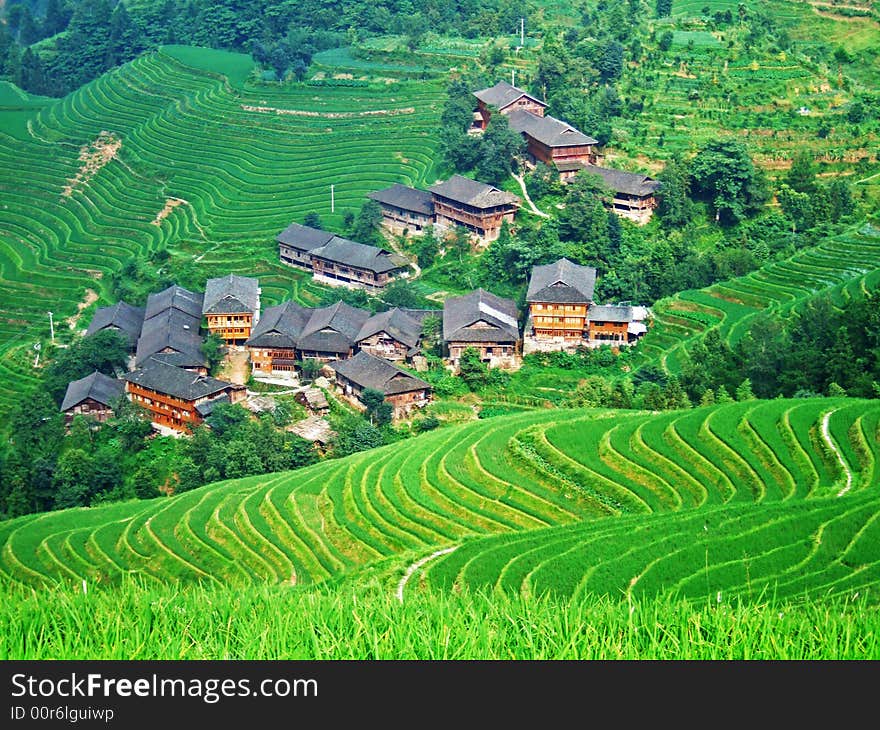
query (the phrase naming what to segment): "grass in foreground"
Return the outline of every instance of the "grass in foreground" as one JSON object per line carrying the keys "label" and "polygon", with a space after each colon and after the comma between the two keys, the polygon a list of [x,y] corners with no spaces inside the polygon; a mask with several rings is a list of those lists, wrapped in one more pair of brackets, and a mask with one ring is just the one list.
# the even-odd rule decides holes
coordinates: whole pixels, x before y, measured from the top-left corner
{"label": "grass in foreground", "polygon": [[132,580],[112,588],[80,590],[57,588],[39,591],[5,583],[0,611],[0,659],[121,659],[266,659],[345,660],[418,659],[737,660],[880,659],[880,616],[865,593],[830,602],[729,604],[710,599],[697,604],[674,600],[631,603],[605,598],[571,602],[547,597],[530,599],[478,592],[413,592],[402,605],[386,585],[347,585],[310,590],[264,585],[232,590],[219,586],[153,584]]}

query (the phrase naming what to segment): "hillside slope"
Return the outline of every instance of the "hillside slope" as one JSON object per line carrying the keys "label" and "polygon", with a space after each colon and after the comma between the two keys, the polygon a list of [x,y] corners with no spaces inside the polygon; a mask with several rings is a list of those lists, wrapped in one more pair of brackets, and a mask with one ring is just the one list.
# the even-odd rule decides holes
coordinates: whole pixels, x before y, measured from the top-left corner
{"label": "hillside slope", "polygon": [[[292,296],[307,304],[317,301],[320,291],[305,274],[279,264],[275,234],[314,210],[328,227],[340,226],[344,211],[358,212],[367,192],[398,182],[421,185],[431,173],[436,143],[434,132],[443,95],[440,82],[409,82],[367,87],[331,86],[251,87],[240,80],[242,63],[252,64],[245,55],[173,47],[139,57],[60,100],[0,109],[0,195],[4,203],[0,245],[0,413],[34,385],[34,344],[49,341],[49,310],[63,342],[67,318],[76,315],[80,306],[112,303],[105,276],[138,254],[168,249],[172,274],[199,282],[205,278],[232,272],[260,277],[265,307]],[[193,67],[202,60],[205,67],[229,71],[236,85],[226,75]],[[334,187],[335,212],[331,213],[330,184]]]}
{"label": "hillside slope", "polygon": [[[456,547],[480,537],[521,535],[496,544],[536,547],[546,543],[545,528],[572,526],[562,536],[574,547],[608,542],[595,559],[601,565],[625,555],[629,578],[669,555],[671,542],[690,550],[686,571],[692,568],[694,525],[742,525],[723,534],[735,544],[753,529],[766,534],[757,548],[740,543],[747,554],[789,550],[799,541],[821,538],[826,521],[838,519],[846,525],[839,538],[865,548],[876,528],[877,488],[880,483],[880,404],[874,401],[818,398],[743,402],[683,411],[657,413],[580,410],[531,412],[448,427],[396,444],[289,472],[224,482],[168,498],[48,513],[0,523],[0,570],[11,580],[36,585],[62,580],[113,581],[132,573],[166,579],[303,584],[352,575],[371,564],[383,565],[399,578],[405,566],[444,547]],[[790,560],[769,561],[763,578],[772,581],[774,564],[782,572],[792,570]],[[448,566],[473,549],[461,547],[444,559]],[[721,551],[704,559],[720,566],[728,560]],[[880,578],[872,568],[860,576],[871,583]],[[863,562],[872,566],[878,556],[867,555]],[[856,570],[856,565],[841,564],[840,570]],[[489,565],[505,565],[511,556]],[[476,549],[482,556],[494,547]]]}

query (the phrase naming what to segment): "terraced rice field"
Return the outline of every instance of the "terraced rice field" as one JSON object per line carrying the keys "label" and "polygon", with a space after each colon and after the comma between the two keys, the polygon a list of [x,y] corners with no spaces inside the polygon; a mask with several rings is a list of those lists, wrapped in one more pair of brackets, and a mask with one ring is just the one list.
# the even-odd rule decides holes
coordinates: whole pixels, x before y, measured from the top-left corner
{"label": "terraced rice field", "polygon": [[842,398],[753,401],[659,414],[585,409],[523,413],[447,427],[398,444],[289,472],[218,483],[170,498],[48,513],[0,523],[0,573],[10,580],[37,586],[56,581],[113,582],[130,573],[166,580],[311,584],[375,569],[396,583],[409,565],[442,550],[455,549],[424,563],[405,590],[414,591],[422,581],[449,588],[461,583],[530,592],[551,590],[573,593],[666,592],[678,589],[691,598],[715,590],[757,593],[770,587],[791,595],[874,585],[880,580],[880,520],[880,403]]}
{"label": "terraced rice field", "polygon": [[639,344],[639,365],[658,364],[672,374],[680,371],[683,358],[690,347],[711,328],[718,328],[723,338],[732,345],[745,334],[757,313],[768,312],[784,315],[794,312],[810,298],[819,294],[828,295],[838,307],[880,287],[880,230],[866,224],[861,230],[826,240],[816,247],[804,250],[783,261],[771,263],[747,275],[722,282],[703,289],[683,291],[654,305],[655,323]]}
{"label": "terraced rice field", "polygon": [[[17,101],[0,89],[0,280],[0,414],[34,385],[33,344],[49,340],[48,310],[54,313],[57,333],[68,333],[62,320],[75,314],[90,289],[100,296],[96,306],[111,303],[105,277],[135,255],[168,249],[172,271],[193,281],[181,282],[196,287],[209,277],[232,272],[260,277],[266,307],[289,296],[313,304],[322,292],[306,274],[278,264],[275,235],[292,221],[316,211],[328,228],[340,227],[344,211],[358,212],[367,192],[397,182],[419,185],[432,182],[436,127],[443,96],[439,81],[402,82],[358,88],[248,85],[241,55],[207,51],[211,58],[201,59],[197,49],[168,48],[141,57],[60,100]],[[230,78],[205,68],[229,69]],[[335,212],[331,212],[330,185],[334,186]],[[220,65],[217,53],[230,61]]]}

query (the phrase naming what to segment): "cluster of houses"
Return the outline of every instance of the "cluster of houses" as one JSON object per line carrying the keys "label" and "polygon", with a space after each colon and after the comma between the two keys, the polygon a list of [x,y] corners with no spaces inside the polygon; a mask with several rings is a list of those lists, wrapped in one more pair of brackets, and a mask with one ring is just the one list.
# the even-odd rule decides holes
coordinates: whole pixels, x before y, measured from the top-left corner
{"label": "cluster of houses", "polygon": [[[259,280],[232,275],[207,280],[204,292],[193,292],[176,285],[149,296],[143,309],[123,302],[97,310],[85,334],[111,329],[123,335],[130,347],[129,370],[115,379],[98,372],[70,383],[61,407],[69,421],[78,413],[105,421],[122,395],[146,408],[155,426],[184,434],[205,420],[217,404],[245,402],[247,386],[210,377],[203,347],[205,334],[217,334],[228,347],[247,350],[254,377],[290,378],[309,360],[320,364],[342,394],[357,404],[367,388],[382,391],[398,419],[427,404],[432,398],[432,386],[409,370],[424,370],[423,343],[426,317],[435,316],[442,320],[441,341],[447,366],[457,373],[463,352],[472,347],[489,367],[517,369],[524,354],[610,345],[617,347],[633,344],[646,332],[649,313],[643,306],[597,304],[593,299],[597,270],[564,259],[533,268],[527,292],[528,311],[522,328],[517,303],[481,289],[445,300],[442,310],[393,309],[377,314],[340,302],[312,309],[288,300],[261,313]],[[650,219],[659,182],[649,177],[598,166],[597,141],[545,112],[547,104],[513,85],[503,82],[477,92],[472,132],[485,131],[493,112],[507,116],[511,128],[524,135],[530,164],[544,163],[555,168],[565,181],[583,170],[599,175],[614,193],[613,211],[640,223]],[[481,246],[497,239],[504,221],[512,224],[522,201],[518,196],[457,174],[423,190],[397,184],[368,194],[381,207],[384,225],[394,233],[419,234],[431,225],[441,233],[459,225]],[[352,241],[331,232],[293,222],[276,237],[281,262],[311,271],[316,282],[378,291],[396,278],[409,276],[409,260],[393,251]]]}
{"label": "cluster of houses", "polygon": [[533,268],[527,292],[528,311],[523,328],[516,302],[481,289],[446,299],[439,310],[393,308],[376,314],[340,301],[325,307],[305,307],[289,300],[261,312],[258,279],[232,275],[207,281],[204,294],[175,285],[149,296],[145,309],[122,303],[96,310],[85,335],[111,329],[126,337],[130,348],[129,370],[115,378],[96,372],[69,384],[61,409],[70,421],[77,413],[106,421],[121,395],[145,408],[156,426],[185,434],[204,421],[219,403],[240,403],[247,399],[246,385],[210,377],[202,346],[206,333],[217,333],[230,348],[247,351],[255,378],[290,379],[311,360],[336,384],[337,392],[357,405],[366,389],[381,391],[399,419],[431,402],[432,386],[414,373],[425,368],[425,318],[438,317],[445,363],[455,373],[465,350],[472,347],[489,368],[518,369],[522,355],[540,351],[567,350],[610,344],[619,347],[635,343],[646,330],[648,311],[642,307],[597,304],[592,300],[597,270],[562,259],[554,263]]}

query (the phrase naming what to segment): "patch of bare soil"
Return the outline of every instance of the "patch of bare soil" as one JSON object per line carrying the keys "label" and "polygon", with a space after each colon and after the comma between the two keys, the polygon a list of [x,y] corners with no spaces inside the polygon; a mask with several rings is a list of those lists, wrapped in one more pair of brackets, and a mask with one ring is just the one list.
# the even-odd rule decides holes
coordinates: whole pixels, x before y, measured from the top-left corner
{"label": "patch of bare soil", "polygon": [[69,197],[77,187],[85,186],[97,172],[111,161],[116,158],[122,143],[121,139],[113,133],[102,131],[94,141],[82,147],[80,151],[79,158],[82,164],[76,175],[69,180],[62,193],[62,197]]}
{"label": "patch of bare soil", "polygon": [[84,310],[98,299],[98,293],[91,289],[87,289],[85,299],[77,305],[77,313],[67,318],[66,320],[70,330],[74,330]]}
{"label": "patch of bare soil", "polygon": [[408,114],[412,114],[416,111],[414,107],[408,107],[397,109],[390,109],[368,110],[357,112],[319,112],[308,110],[286,109],[264,106],[258,106],[243,104],[241,106],[242,110],[263,113],[272,113],[280,115],[286,115],[328,118],[352,118],[374,116],[392,116]]}
{"label": "patch of bare soil", "polygon": [[159,226],[162,220],[168,216],[174,208],[182,204],[188,204],[188,202],[179,198],[168,198],[162,210],[158,212],[155,218],[152,222],[154,225]]}
{"label": "patch of bare soil", "polygon": [[219,379],[238,384],[246,384],[250,374],[249,359],[249,354],[247,350],[238,350],[232,349],[227,352],[225,359],[218,375]]}

